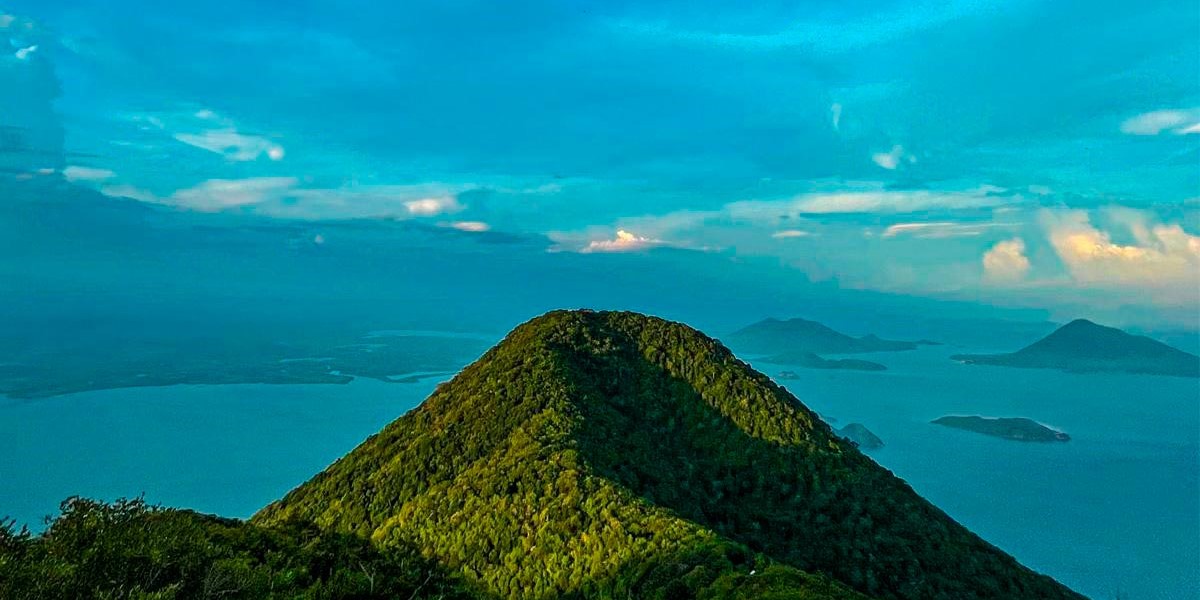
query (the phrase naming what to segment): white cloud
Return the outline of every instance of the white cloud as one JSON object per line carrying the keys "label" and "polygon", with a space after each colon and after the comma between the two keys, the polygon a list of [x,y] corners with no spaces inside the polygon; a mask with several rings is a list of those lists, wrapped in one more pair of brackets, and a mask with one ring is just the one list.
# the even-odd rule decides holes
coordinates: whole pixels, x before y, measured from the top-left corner
{"label": "white cloud", "polygon": [[834,192],[820,192],[801,195],[788,200],[761,200],[737,202],[726,205],[724,211],[732,220],[749,221],[776,222],[780,219],[796,218],[810,214],[863,213],[882,213],[899,214],[926,211],[984,208],[1019,202],[1023,200],[1018,196],[1002,196],[994,193],[1004,190],[991,186],[983,186],[974,189],[957,191],[923,190],[885,190]]}
{"label": "white cloud", "polygon": [[943,222],[921,222],[899,223],[888,226],[880,236],[884,238],[890,238],[900,236],[907,236],[930,239],[939,239],[978,236],[997,225],[993,223],[962,223],[941,221]]}
{"label": "white cloud", "polygon": [[490,225],[481,221],[454,221],[456,222],[443,223],[442,226],[456,229],[460,231],[476,233],[490,231]]}
{"label": "white cloud", "polygon": [[113,178],[116,174],[112,171],[107,169],[71,165],[62,170],[62,174],[67,181],[74,182],[98,182]]}
{"label": "white cloud", "polygon": [[1020,237],[995,243],[982,257],[985,279],[994,282],[1014,282],[1023,279],[1030,268],[1030,262],[1025,253],[1025,243]]}
{"label": "white cloud", "polygon": [[833,103],[830,108],[830,115],[832,127],[836,131],[840,131],[840,124],[843,107],[840,103]]}
{"label": "white cloud", "polygon": [[1063,264],[1074,279],[1082,283],[1117,286],[1139,286],[1149,288],[1181,288],[1196,292],[1200,287],[1200,236],[1189,235],[1179,224],[1152,223],[1144,212],[1125,209],[1108,211],[1113,221],[1125,225],[1136,243],[1126,244],[1114,242],[1109,232],[1098,229],[1091,222],[1089,214],[1083,210],[1060,211],[1042,211],[1041,219],[1051,243]]}
{"label": "white cloud", "polygon": [[15,52],[14,56],[19,60],[27,60],[32,54],[38,50],[39,46],[37,45],[31,45],[27,47],[20,48]]}
{"label": "white cloud", "polygon": [[0,29],[6,29],[12,25],[15,21],[15,16],[8,14],[0,14]]}
{"label": "white cloud", "polygon": [[297,180],[291,177],[263,177],[234,180],[213,179],[204,182],[195,187],[179,190],[166,199],[167,203],[200,211],[209,212],[260,204],[278,198],[295,187]]}
{"label": "white cloud", "polygon": [[407,201],[403,203],[409,214],[416,216],[436,216],[441,214],[459,212],[464,208],[458,203],[456,196],[446,195],[445,196],[421,198]]}
{"label": "white cloud", "polygon": [[1141,114],[1128,119],[1122,123],[1120,128],[1123,133],[1134,135],[1149,136],[1170,133],[1178,135],[1200,134],[1200,107],[1189,109],[1170,109],[1154,111]]}
{"label": "white cloud", "polygon": [[593,240],[580,251],[584,253],[593,253],[597,252],[606,253],[633,252],[664,245],[662,240],[651,239],[623,230],[618,230],[614,239]]}
{"label": "white cloud", "polygon": [[872,155],[872,161],[882,168],[889,170],[895,170],[904,162],[911,164],[916,163],[916,157],[911,154],[906,152],[902,145],[896,144],[887,152],[876,153]]}
{"label": "white cloud", "polygon": [[771,237],[777,239],[785,239],[807,237],[811,235],[811,233],[807,231],[794,229],[787,229],[778,231],[771,234]]}
{"label": "white cloud", "polygon": [[180,142],[221,155],[230,160],[237,161],[255,161],[265,154],[270,160],[276,161],[281,160],[285,153],[283,147],[260,136],[242,134],[233,129],[217,129],[196,134],[186,133],[177,133],[173,137]]}
{"label": "white cloud", "polygon": [[[459,192],[470,188],[465,186],[449,187],[438,184],[406,185],[347,186],[335,188],[303,188],[295,177],[258,177],[241,179],[210,179],[192,187],[181,189],[163,197],[129,185],[111,185],[100,188],[106,195],[127,197],[147,202],[177,206],[200,211],[215,211],[242,209],[272,217],[307,220],[370,218],[405,219],[428,217],[458,212],[467,208],[456,199]],[[481,222],[462,221],[464,228],[479,227]]]}

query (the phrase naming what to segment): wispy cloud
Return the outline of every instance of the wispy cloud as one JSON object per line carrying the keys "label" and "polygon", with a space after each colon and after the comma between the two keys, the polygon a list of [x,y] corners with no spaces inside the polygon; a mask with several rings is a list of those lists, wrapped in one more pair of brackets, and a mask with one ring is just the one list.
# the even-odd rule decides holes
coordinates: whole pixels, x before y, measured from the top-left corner
{"label": "wispy cloud", "polygon": [[166,199],[167,203],[200,211],[210,212],[255,205],[278,198],[294,188],[297,183],[297,179],[290,177],[264,177],[235,180],[214,179],[206,181],[194,187],[178,191]]}
{"label": "wispy cloud", "polygon": [[[469,187],[462,186],[420,185],[388,185],[348,186],[332,188],[304,187],[297,177],[252,177],[239,179],[210,179],[193,186],[162,196],[125,184],[104,185],[100,191],[111,196],[122,196],[148,202],[207,212],[239,210],[272,217],[305,220],[372,218],[400,219],[425,218],[460,212],[467,208],[458,199],[458,194]],[[476,222],[463,221],[465,228],[478,227]]]}
{"label": "wispy cloud", "polygon": [[1177,135],[1200,134],[1200,108],[1168,109],[1149,112],[1138,115],[1128,119],[1121,124],[1120,131],[1131,135],[1150,136],[1168,133]]}
{"label": "wispy cloud", "polygon": [[921,222],[899,223],[888,226],[880,236],[884,238],[890,238],[900,236],[907,236],[930,239],[941,239],[959,237],[971,237],[980,235],[992,228],[997,227],[996,223],[963,223],[943,221],[939,222]]}
{"label": "wispy cloud", "polygon": [[967,190],[885,190],[809,193],[785,200],[762,200],[735,202],[726,206],[724,210],[734,220],[755,221],[770,221],[819,214],[854,213],[888,213],[897,214],[936,210],[974,209],[998,206],[1023,201],[1019,195],[1001,195],[1004,189],[991,186],[983,186]]}
{"label": "wispy cloud", "polygon": [[67,167],[62,170],[62,175],[67,181],[74,182],[98,182],[107,180],[112,178],[116,175],[113,171],[106,169],[82,166],[73,165]]}
{"label": "wispy cloud", "polygon": [[258,160],[264,157],[272,161],[281,161],[287,154],[283,146],[262,135],[245,133],[238,128],[234,121],[209,109],[205,108],[186,113],[136,114],[131,119],[147,130],[162,130],[181,143],[220,155],[231,161],[246,162]]}
{"label": "wispy cloud", "polygon": [[455,222],[441,223],[440,226],[452,228],[461,231],[475,233],[480,233],[489,231],[491,228],[488,223],[480,221],[453,221]]}
{"label": "wispy cloud", "polygon": [[880,167],[889,170],[895,170],[903,164],[914,164],[917,160],[915,156],[907,152],[902,145],[896,144],[888,151],[873,154],[871,158],[874,163]]}
{"label": "wispy cloud", "polygon": [[274,161],[283,160],[285,153],[283,147],[259,136],[242,134],[230,129],[211,130],[196,134],[188,133],[178,133],[174,135],[175,139],[186,144],[221,155],[230,160],[237,161],[253,161],[265,156]]}
{"label": "wispy cloud", "polygon": [[808,231],[793,229],[782,230],[771,233],[771,237],[777,239],[788,239],[806,237],[810,236],[812,234]]}

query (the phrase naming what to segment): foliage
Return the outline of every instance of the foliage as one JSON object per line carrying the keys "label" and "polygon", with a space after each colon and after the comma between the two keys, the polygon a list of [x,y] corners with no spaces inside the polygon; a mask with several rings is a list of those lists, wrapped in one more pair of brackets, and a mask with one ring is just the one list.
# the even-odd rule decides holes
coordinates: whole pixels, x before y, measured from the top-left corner
{"label": "foliage", "polygon": [[385,555],[361,538],[321,531],[310,525],[289,523],[273,529],[182,510],[170,510],[147,506],[142,500],[121,500],[110,505],[73,497],[62,504],[62,512],[41,536],[33,536],[8,524],[0,529],[0,598],[11,600],[70,598],[129,599],[133,600],[302,598],[315,600],[389,598],[463,598],[470,597],[415,551],[394,548]]}
{"label": "foliage", "polygon": [[878,598],[1078,598],[1056,582],[1029,570],[963,528],[835,434],[785,390],[738,360],[721,344],[685,326],[632,313],[558,311],[522,325],[423,404],[254,518],[265,525],[304,519],[336,532],[369,536],[385,548],[416,547],[486,593],[505,598],[712,597],[855,598],[848,587]]}

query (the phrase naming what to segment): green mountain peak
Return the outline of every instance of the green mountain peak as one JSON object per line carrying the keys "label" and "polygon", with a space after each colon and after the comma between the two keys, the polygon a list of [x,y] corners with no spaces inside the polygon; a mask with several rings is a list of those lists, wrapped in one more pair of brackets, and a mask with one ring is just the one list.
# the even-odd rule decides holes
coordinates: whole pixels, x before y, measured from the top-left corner
{"label": "green mountain peak", "polygon": [[721,343],[681,324],[627,312],[556,311],[526,322],[414,409],[254,518],[260,525],[306,520],[330,530],[370,537],[383,547],[416,547],[488,597],[529,598],[574,597],[717,597],[874,598],[1078,598],[1050,578],[1036,574],[966,530],[841,438],[789,393],[733,356]]}

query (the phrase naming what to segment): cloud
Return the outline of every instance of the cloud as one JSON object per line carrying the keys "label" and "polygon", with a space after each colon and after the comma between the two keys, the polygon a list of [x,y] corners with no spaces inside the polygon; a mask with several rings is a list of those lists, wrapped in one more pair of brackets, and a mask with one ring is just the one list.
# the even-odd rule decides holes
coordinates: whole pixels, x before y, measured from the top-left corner
{"label": "cloud", "polygon": [[887,152],[872,154],[872,161],[882,168],[889,170],[895,170],[904,162],[911,164],[915,164],[917,160],[915,156],[906,152],[902,145],[896,144]]}
{"label": "cloud", "polygon": [[1030,268],[1030,262],[1025,253],[1025,242],[1020,238],[1014,238],[1009,240],[1000,241],[990,248],[982,257],[985,279],[994,282],[1014,282],[1023,279]]}
{"label": "cloud", "polygon": [[787,229],[778,231],[771,234],[771,237],[777,239],[785,239],[807,237],[811,235],[811,233],[807,231],[794,229]]}
{"label": "cloud", "polygon": [[1122,132],[1130,135],[1149,136],[1170,133],[1177,135],[1200,134],[1200,107],[1190,109],[1170,109],[1154,111],[1138,115],[1124,121],[1120,128]]}
{"label": "cloud", "polygon": [[623,230],[617,230],[615,239],[593,240],[579,251],[585,253],[611,253],[634,252],[665,245],[664,241],[645,237]]}
{"label": "cloud", "polygon": [[6,14],[0,14],[0,29],[6,29],[14,23],[16,19],[14,15]]}
{"label": "cloud", "polygon": [[39,46],[35,44],[26,47],[20,48],[15,52],[14,56],[19,60],[23,61],[28,59],[35,52],[39,49]]}
{"label": "cloud", "polygon": [[[166,196],[159,196],[148,191],[124,184],[103,186],[100,190],[107,195],[127,197],[146,202],[175,206],[205,212],[213,212],[238,209],[276,218],[308,220],[371,218],[402,219],[430,217],[465,210],[466,206],[459,202],[457,194],[468,187],[452,188],[434,184],[422,185],[384,185],[323,188],[302,187],[296,177],[254,177],[239,179],[210,179],[191,187],[180,189]],[[463,221],[463,228],[478,227],[480,222]]]}
{"label": "cloud", "polygon": [[97,182],[107,180],[112,178],[116,175],[113,171],[106,169],[73,165],[67,167],[62,170],[62,174],[67,181],[74,182]]}
{"label": "cloud", "polygon": [[1200,236],[1189,235],[1179,224],[1151,223],[1145,212],[1126,209],[1108,211],[1111,220],[1127,227],[1135,242],[1127,244],[1114,242],[1110,233],[1094,227],[1087,211],[1042,211],[1041,219],[1051,244],[1072,278],[1081,283],[1115,286],[1138,286],[1152,288],[1183,288],[1195,293],[1200,287]]}
{"label": "cloud", "polygon": [[480,221],[454,221],[456,222],[443,223],[439,225],[455,229],[461,231],[475,233],[480,233],[490,231],[490,224]]}
{"label": "cloud", "polygon": [[910,223],[899,223],[888,226],[880,236],[884,238],[890,238],[900,236],[908,236],[929,239],[939,239],[978,236],[997,225],[993,223],[967,223],[945,222],[912,222]]}
{"label": "cloud", "polygon": [[830,108],[830,117],[832,126],[835,131],[839,131],[843,107],[840,103],[833,103]]}
{"label": "cloud", "polygon": [[783,219],[799,218],[804,215],[851,213],[885,213],[898,214],[937,210],[977,209],[1021,202],[1022,198],[1018,195],[1007,196],[997,193],[1005,190],[991,186],[982,186],[974,189],[953,191],[943,190],[884,190],[808,193],[786,200],[764,200],[744,201],[728,204],[723,210],[732,220],[773,222]]}
{"label": "cloud", "polygon": [[173,137],[180,142],[221,155],[230,160],[237,161],[255,161],[264,155],[273,161],[278,161],[284,158],[285,152],[283,147],[259,136],[242,134],[233,129],[211,130],[196,134],[186,133],[177,133]]}
{"label": "cloud", "polygon": [[435,216],[446,213],[460,212],[463,208],[458,202],[456,197],[447,195],[448,196],[422,198],[413,200],[406,201],[403,203],[409,214],[416,216]]}
{"label": "cloud", "polygon": [[210,109],[204,108],[188,113],[137,114],[131,117],[144,130],[164,130],[169,132],[173,139],[190,146],[218,154],[231,161],[244,162],[255,161],[265,156],[272,161],[280,161],[287,155],[284,147],[263,136],[244,133],[230,120]]}
{"label": "cloud", "polygon": [[212,179],[193,187],[175,192],[166,201],[171,204],[205,212],[219,211],[259,204],[269,200],[275,199],[293,189],[298,181],[293,177],[262,177],[234,180]]}

